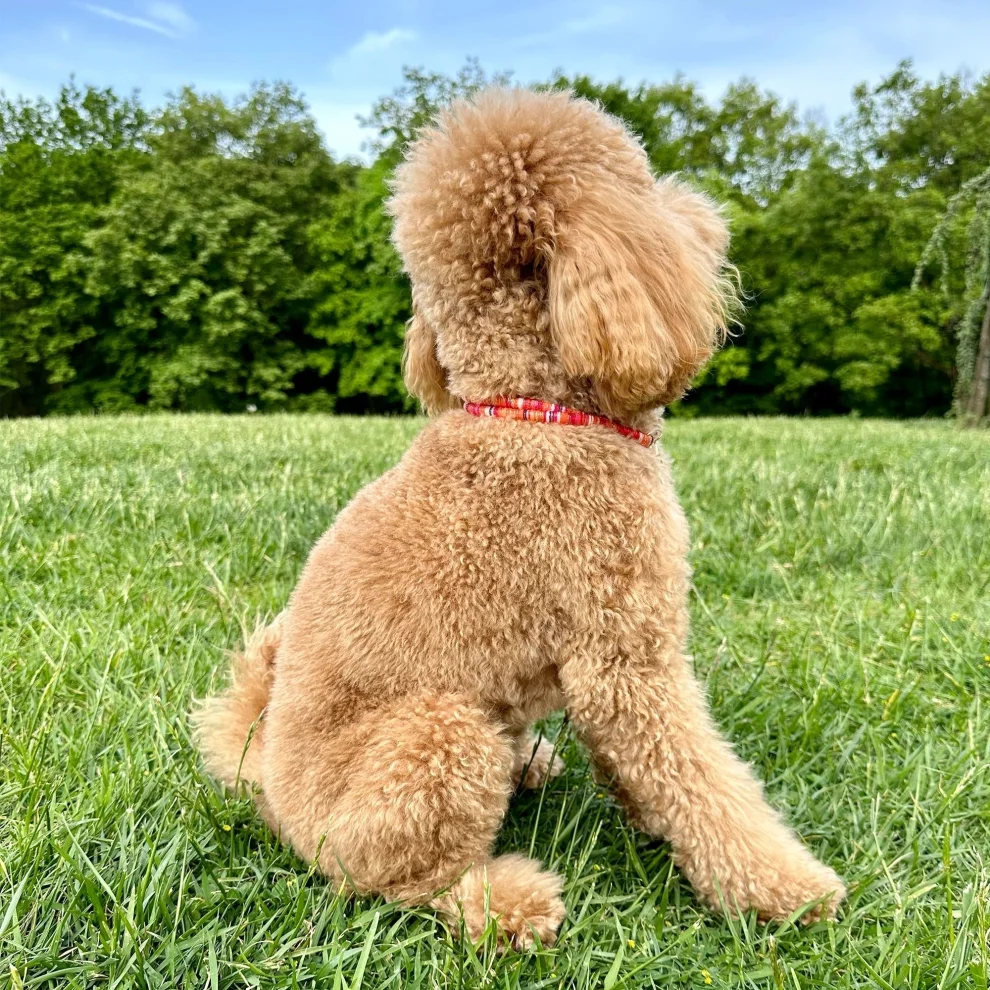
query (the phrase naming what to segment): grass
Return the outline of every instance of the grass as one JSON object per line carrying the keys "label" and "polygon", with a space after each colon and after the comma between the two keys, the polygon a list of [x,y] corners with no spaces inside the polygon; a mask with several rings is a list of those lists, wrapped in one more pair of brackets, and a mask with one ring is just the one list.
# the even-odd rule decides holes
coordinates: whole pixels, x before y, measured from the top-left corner
{"label": "grass", "polygon": [[671,422],[666,439],[695,539],[694,653],[720,722],[807,842],[846,877],[852,892],[840,921],[804,927],[721,919],[703,911],[670,863],[668,848],[633,831],[590,775],[585,758],[565,730],[566,774],[543,791],[515,799],[499,844],[529,851],[565,874],[569,915],[556,948],[522,956],[466,947],[429,913],[337,896],[263,828],[248,801],[223,796],[201,772],[187,732],[186,709],[222,676],[224,657],[258,616],[281,608],[311,544],[358,487],[395,462],[421,426],[420,420],[153,417],[0,423],[0,985],[15,987],[717,987],[987,987],[990,925],[990,712],[990,436],[941,424],[762,420]]}

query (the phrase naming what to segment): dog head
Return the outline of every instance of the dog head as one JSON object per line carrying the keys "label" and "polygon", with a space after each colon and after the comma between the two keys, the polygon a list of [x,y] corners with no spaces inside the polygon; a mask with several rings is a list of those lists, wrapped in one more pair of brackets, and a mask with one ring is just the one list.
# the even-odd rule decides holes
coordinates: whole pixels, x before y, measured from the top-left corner
{"label": "dog head", "polygon": [[413,144],[397,173],[390,208],[395,219],[394,239],[413,284],[413,317],[407,330],[404,368],[407,386],[431,412],[500,395],[525,395],[566,403],[629,421],[679,397],[721,339],[732,288],[724,273],[729,233],[719,212],[708,199],[672,179],[654,180],[642,149],[621,125],[589,102],[558,92],[494,89],[456,104]]}

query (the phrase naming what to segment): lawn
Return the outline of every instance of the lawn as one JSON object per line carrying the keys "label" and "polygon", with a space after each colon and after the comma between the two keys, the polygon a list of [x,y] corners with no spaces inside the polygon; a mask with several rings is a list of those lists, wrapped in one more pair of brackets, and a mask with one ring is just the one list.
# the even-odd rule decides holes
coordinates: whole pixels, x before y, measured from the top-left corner
{"label": "lawn", "polygon": [[806,927],[717,918],[703,910],[671,865],[669,849],[628,828],[565,729],[561,744],[567,772],[541,791],[514,799],[499,847],[530,852],[565,875],[568,916],[556,947],[522,956],[466,947],[428,912],[338,896],[264,829],[248,800],[224,796],[200,771],[189,737],[186,709],[222,677],[225,653],[257,619],[281,609],[312,543],[358,487],[397,461],[423,421],[249,416],[48,420],[0,423],[0,985],[32,987],[729,987],[987,987],[990,919],[990,433],[959,431],[944,423],[786,420],[674,420],[665,439],[692,528],[695,575],[693,651],[719,721],[809,845],[846,878],[851,894],[839,921]]}

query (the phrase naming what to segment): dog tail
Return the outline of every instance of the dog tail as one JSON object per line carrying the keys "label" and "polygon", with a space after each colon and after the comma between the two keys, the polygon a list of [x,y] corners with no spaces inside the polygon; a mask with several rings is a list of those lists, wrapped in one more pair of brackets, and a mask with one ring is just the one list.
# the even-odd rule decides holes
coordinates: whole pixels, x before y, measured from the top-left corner
{"label": "dog tail", "polygon": [[242,785],[258,787],[261,783],[261,758],[264,742],[264,725],[263,714],[270,696],[276,656],[281,639],[283,612],[267,626],[258,626],[248,640],[243,650],[231,655],[231,683],[224,692],[196,703],[190,715],[194,738],[208,772],[226,786],[236,790]]}

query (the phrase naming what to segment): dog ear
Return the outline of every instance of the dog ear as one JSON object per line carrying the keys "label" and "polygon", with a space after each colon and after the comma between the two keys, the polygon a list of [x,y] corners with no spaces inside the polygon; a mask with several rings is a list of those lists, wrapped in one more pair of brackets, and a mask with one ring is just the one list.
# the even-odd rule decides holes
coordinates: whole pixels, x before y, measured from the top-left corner
{"label": "dog ear", "polygon": [[595,184],[556,220],[555,230],[546,238],[551,331],[567,375],[593,381],[605,411],[618,416],[669,403],[682,395],[691,379],[720,341],[732,288],[722,274],[728,238],[726,227],[716,208],[703,197],[667,180],[649,191],[624,189],[620,184]]}
{"label": "dog ear", "polygon": [[436,338],[432,329],[414,308],[414,314],[406,326],[402,364],[403,376],[407,391],[418,398],[425,410],[431,415],[456,406],[457,402],[447,389],[447,375],[436,354]]}

